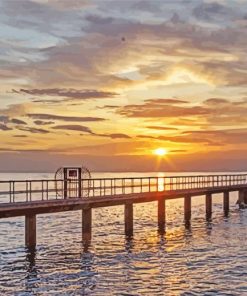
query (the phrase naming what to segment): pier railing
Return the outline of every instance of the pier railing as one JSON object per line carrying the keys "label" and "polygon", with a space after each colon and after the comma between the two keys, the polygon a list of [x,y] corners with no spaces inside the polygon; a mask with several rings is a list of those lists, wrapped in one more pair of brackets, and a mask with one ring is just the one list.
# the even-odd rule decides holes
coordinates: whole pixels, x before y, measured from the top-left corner
{"label": "pier railing", "polygon": [[87,198],[105,196],[112,196],[116,195],[131,194],[149,192],[155,192],[191,189],[197,189],[221,187],[229,187],[247,184],[247,174],[233,174],[231,175],[207,175],[185,176],[145,177],[123,178],[106,178],[84,179],[79,182],[75,180],[54,180],[50,179],[42,180],[20,180],[0,181],[0,204],[7,203],[42,201],[71,198]]}

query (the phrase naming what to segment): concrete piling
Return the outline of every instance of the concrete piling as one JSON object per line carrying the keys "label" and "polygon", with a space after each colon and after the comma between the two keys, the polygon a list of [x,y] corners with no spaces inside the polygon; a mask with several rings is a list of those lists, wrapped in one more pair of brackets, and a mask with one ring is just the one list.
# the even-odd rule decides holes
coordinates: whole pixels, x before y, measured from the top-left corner
{"label": "concrete piling", "polygon": [[34,214],[29,214],[25,216],[25,244],[27,248],[34,248],[36,245],[36,215]]}
{"label": "concrete piling", "polygon": [[188,196],[184,197],[184,218],[185,222],[186,222],[190,221],[191,217],[191,196]]}
{"label": "concrete piling", "polygon": [[82,239],[84,243],[89,242],[91,240],[92,234],[92,208],[88,207],[90,208],[84,208],[82,211]]}
{"label": "concrete piling", "polygon": [[223,197],[223,208],[225,216],[227,216],[229,213],[229,193],[230,192],[226,191],[222,194],[224,194]]}
{"label": "concrete piling", "polygon": [[133,203],[126,203],[125,206],[124,217],[125,215],[125,235],[128,236],[132,236],[133,234]]}
{"label": "concrete piling", "polygon": [[165,199],[162,198],[158,200],[158,224],[159,230],[160,232],[164,232],[166,216],[166,212]]}

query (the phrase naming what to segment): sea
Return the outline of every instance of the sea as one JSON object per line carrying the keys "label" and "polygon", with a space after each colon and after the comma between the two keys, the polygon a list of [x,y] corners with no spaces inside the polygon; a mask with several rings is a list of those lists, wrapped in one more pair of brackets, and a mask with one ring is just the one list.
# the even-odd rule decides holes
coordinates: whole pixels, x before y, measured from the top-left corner
{"label": "sea", "polygon": [[[0,295],[16,295],[20,296],[43,295],[52,295],[133,296],[154,296],[163,295],[167,296],[188,295],[247,295],[247,209],[239,209],[236,203],[238,197],[236,192],[231,192],[230,197],[230,213],[228,217],[224,217],[222,206],[223,194],[213,194],[213,213],[212,220],[206,222],[205,215],[205,196],[192,197],[192,219],[189,225],[184,223],[183,216],[183,199],[171,200],[166,202],[166,226],[164,234],[159,232],[157,224],[157,202],[138,204],[134,205],[134,237],[126,237],[124,233],[124,210],[123,206],[93,209],[93,232],[91,244],[86,248],[82,241],[81,228],[81,211],[37,215],[37,246],[35,250],[27,250],[24,243],[24,217],[9,218],[0,220]],[[195,175],[203,173],[134,173],[126,172],[122,173],[92,173],[93,177],[126,177],[180,175]],[[46,173],[0,173],[0,180],[27,179],[41,179],[54,178],[54,174]]]}

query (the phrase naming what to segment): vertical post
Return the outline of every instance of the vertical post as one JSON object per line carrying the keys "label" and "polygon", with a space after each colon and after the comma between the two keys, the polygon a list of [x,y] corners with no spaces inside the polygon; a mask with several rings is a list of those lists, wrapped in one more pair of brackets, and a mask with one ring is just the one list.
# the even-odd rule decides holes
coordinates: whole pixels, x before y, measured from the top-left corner
{"label": "vertical post", "polygon": [[133,203],[126,203],[125,206],[125,235],[128,236],[132,236],[133,234]]}
{"label": "vertical post", "polygon": [[227,191],[224,192],[223,201],[223,205],[224,215],[227,216],[229,212],[229,192]]}
{"label": "vertical post", "polygon": [[25,216],[25,243],[26,247],[30,248],[34,248],[36,245],[36,215],[34,214],[29,214]]}
{"label": "vertical post", "polygon": [[166,217],[164,216],[166,216],[165,209],[166,211],[165,204],[165,199],[162,198],[158,200],[158,224],[159,230],[162,234],[164,232],[165,222]]}
{"label": "vertical post", "polygon": [[244,201],[245,197],[245,191],[243,190],[239,190],[239,198],[237,202],[239,204],[239,208],[243,208]]}
{"label": "vertical post", "polygon": [[78,192],[76,197],[77,197],[81,198],[82,196],[82,177],[81,179],[82,173],[82,169],[80,168],[78,168],[78,173],[77,171],[78,175]]}
{"label": "vertical post", "polygon": [[82,210],[82,236],[83,242],[87,243],[88,242],[91,240],[92,234],[92,208],[85,208],[83,209]]}
{"label": "vertical post", "polygon": [[247,189],[244,193],[244,204],[246,204],[247,206]]}
{"label": "vertical post", "polygon": [[206,219],[210,219],[212,215],[212,195],[211,193],[207,193],[206,196],[206,200],[205,198],[206,204]]}
{"label": "vertical post", "polygon": [[68,188],[67,173],[67,168],[64,168],[63,170],[64,182],[63,180],[64,184],[64,187],[63,185],[64,191],[63,189],[64,193],[64,197],[63,195],[64,199],[67,199],[68,194],[68,190],[67,186]]}
{"label": "vertical post", "polygon": [[186,222],[190,221],[191,217],[191,196],[185,196],[184,199],[184,218],[185,222]]}

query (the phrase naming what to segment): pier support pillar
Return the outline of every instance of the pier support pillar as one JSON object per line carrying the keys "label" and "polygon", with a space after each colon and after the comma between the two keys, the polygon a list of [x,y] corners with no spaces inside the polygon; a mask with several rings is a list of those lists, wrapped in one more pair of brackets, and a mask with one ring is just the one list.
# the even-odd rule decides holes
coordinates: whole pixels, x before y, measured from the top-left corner
{"label": "pier support pillar", "polygon": [[224,192],[223,201],[223,205],[224,215],[227,216],[228,216],[229,212],[229,192],[227,191]]}
{"label": "pier support pillar", "polygon": [[25,244],[27,248],[35,248],[36,244],[36,215],[34,214],[30,214],[25,216]]}
{"label": "pier support pillar", "polygon": [[211,219],[212,215],[212,195],[211,193],[207,193],[206,196],[205,201],[206,207],[205,205],[206,209],[206,219]]}
{"label": "pier support pillar", "polygon": [[86,208],[82,210],[82,239],[84,243],[86,243],[90,241],[92,237],[92,208]]}
{"label": "pier support pillar", "polygon": [[186,196],[184,199],[184,218],[185,222],[189,222],[191,218],[191,196]]}
{"label": "pier support pillar", "polygon": [[244,202],[247,206],[247,189],[244,193]]}
{"label": "pier support pillar", "polygon": [[128,236],[132,236],[133,234],[133,203],[126,203],[125,206],[125,235]]}
{"label": "pier support pillar", "polygon": [[239,190],[239,192],[237,204],[238,204],[240,209],[244,208],[246,206],[244,205],[247,201],[247,193],[245,188],[245,190],[243,189],[241,190]]}
{"label": "pier support pillar", "polygon": [[164,200],[163,198],[158,200],[158,224],[159,230],[162,234],[164,232],[166,215],[165,200],[165,198]]}
{"label": "pier support pillar", "polygon": [[244,202],[245,191],[243,190],[239,190],[239,202]]}

